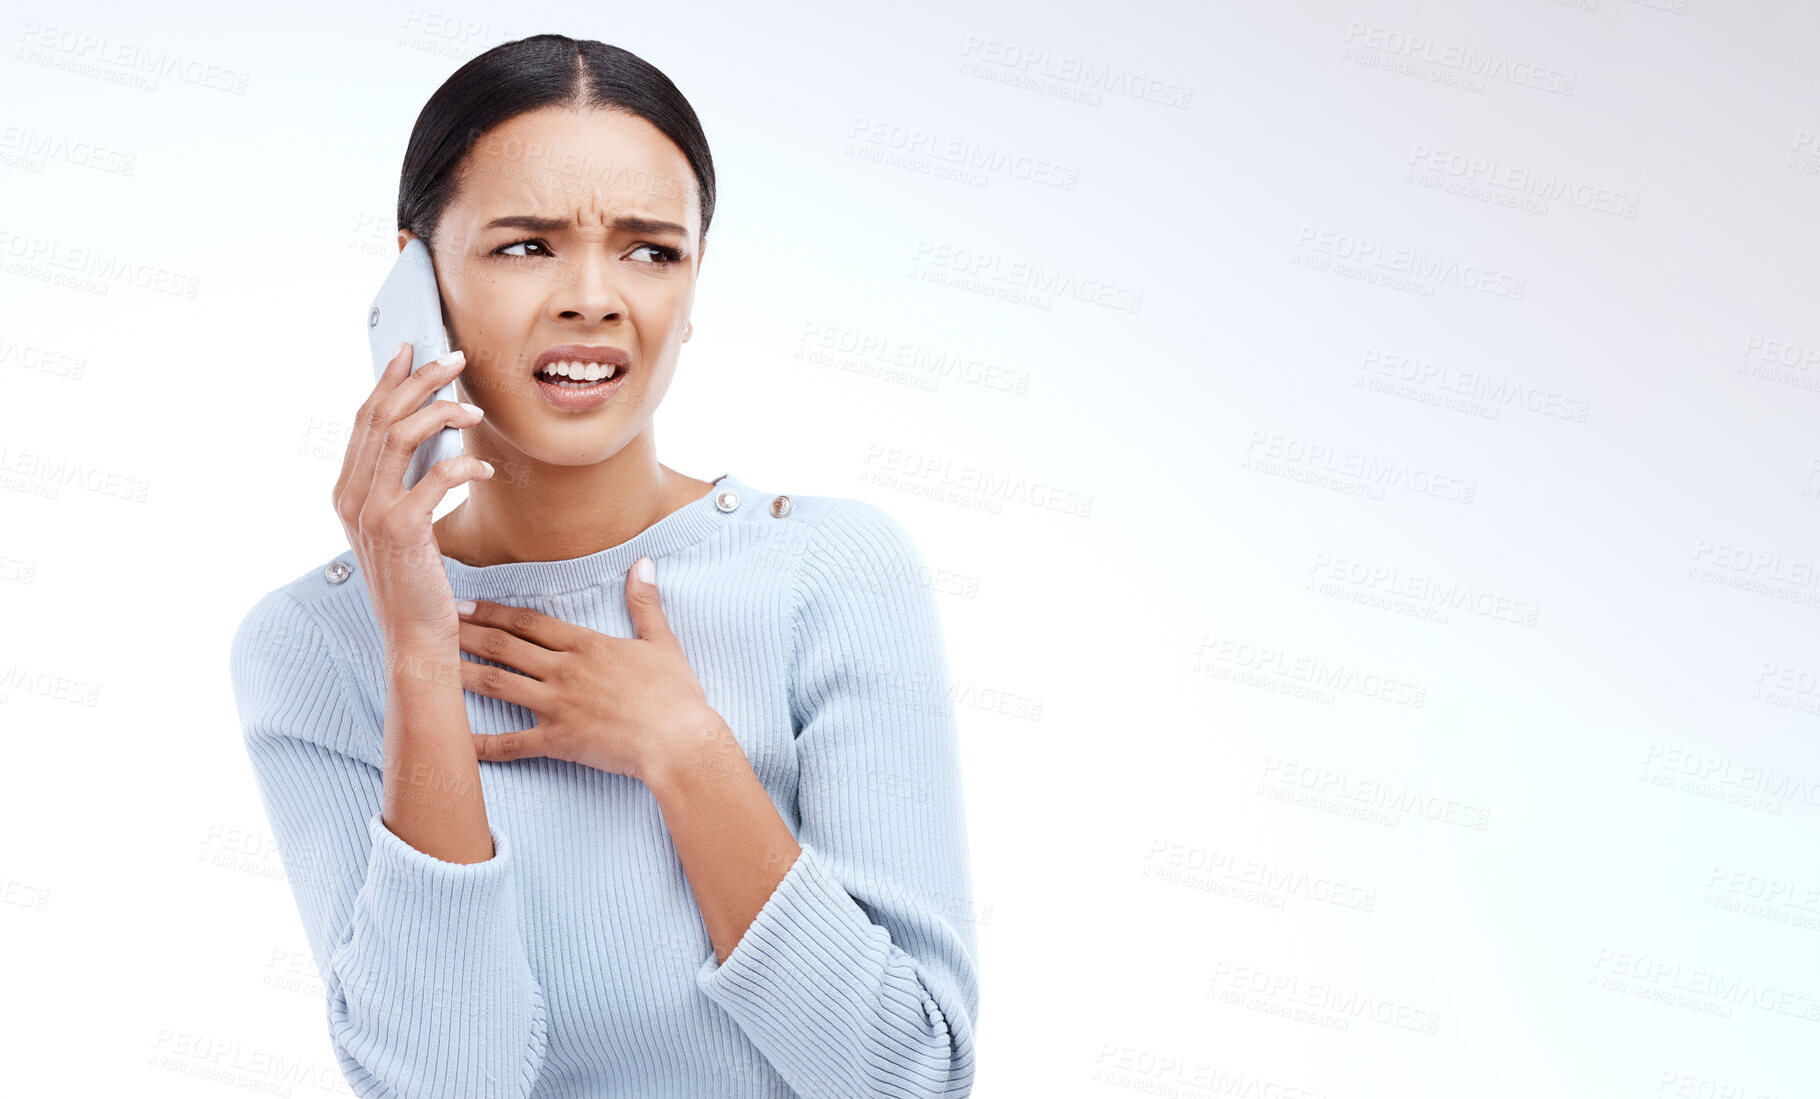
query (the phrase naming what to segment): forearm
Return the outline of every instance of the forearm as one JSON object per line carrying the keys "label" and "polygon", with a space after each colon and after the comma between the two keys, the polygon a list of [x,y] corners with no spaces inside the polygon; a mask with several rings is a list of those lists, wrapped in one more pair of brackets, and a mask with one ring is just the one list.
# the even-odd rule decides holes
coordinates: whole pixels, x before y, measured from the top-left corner
{"label": "forearm", "polygon": [[387,688],[383,752],[383,824],[415,849],[448,862],[468,864],[490,860],[494,855],[460,672],[461,659],[458,648],[402,646],[387,648]]}
{"label": "forearm", "polygon": [[699,736],[683,738],[688,747],[651,762],[640,776],[654,793],[719,960],[725,962],[801,851],[726,722],[711,710],[704,716]]}

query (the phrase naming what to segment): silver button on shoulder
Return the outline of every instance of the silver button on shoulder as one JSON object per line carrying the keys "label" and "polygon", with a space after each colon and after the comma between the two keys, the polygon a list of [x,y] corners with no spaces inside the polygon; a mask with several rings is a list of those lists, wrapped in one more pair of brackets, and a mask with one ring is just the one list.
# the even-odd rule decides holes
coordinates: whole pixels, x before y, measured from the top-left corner
{"label": "silver button on shoulder", "polygon": [[770,503],[770,512],[773,517],[782,518],[790,514],[793,506],[790,498],[786,495],[776,495]]}
{"label": "silver button on shoulder", "polygon": [[717,508],[723,512],[731,512],[737,508],[739,501],[738,494],[729,488],[717,494],[715,501]]}
{"label": "silver button on shoulder", "polygon": [[338,560],[330,563],[324,570],[325,577],[331,584],[339,584],[345,581],[351,574],[351,570],[347,564]]}

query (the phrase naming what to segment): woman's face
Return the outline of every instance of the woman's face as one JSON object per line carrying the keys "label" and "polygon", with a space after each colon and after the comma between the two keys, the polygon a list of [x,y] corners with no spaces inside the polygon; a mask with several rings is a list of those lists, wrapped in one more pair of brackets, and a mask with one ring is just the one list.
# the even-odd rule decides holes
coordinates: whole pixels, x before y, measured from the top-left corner
{"label": "woman's face", "polygon": [[[621,111],[545,108],[515,117],[485,134],[466,154],[457,191],[430,243],[452,337],[468,362],[458,382],[462,397],[486,410],[469,450],[511,464],[520,453],[532,463],[588,466],[611,456],[646,429],[671,380],[691,308],[701,251],[698,195],[692,169],[676,145],[645,119]],[[564,345],[623,351],[629,364],[617,371],[607,399],[537,381],[539,358]]]}

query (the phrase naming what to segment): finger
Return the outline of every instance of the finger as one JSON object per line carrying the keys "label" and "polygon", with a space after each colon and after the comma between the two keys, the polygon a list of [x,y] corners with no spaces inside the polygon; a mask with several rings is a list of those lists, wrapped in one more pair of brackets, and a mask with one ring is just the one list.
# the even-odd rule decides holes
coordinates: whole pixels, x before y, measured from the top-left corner
{"label": "finger", "polygon": [[419,483],[411,488],[392,508],[393,515],[418,519],[430,516],[447,492],[457,485],[475,480],[485,480],[493,476],[494,470],[490,464],[472,454],[456,455],[433,464]]}
{"label": "finger", "polygon": [[461,650],[516,669],[540,681],[546,680],[552,669],[555,655],[552,651],[501,629],[479,625],[464,619],[459,626],[458,644]]}
{"label": "finger", "polygon": [[528,675],[521,675],[510,668],[496,668],[491,664],[480,664],[479,660],[461,660],[460,665],[460,685],[462,689],[504,702],[513,702],[529,710],[545,711],[550,707],[550,689]]}
{"label": "finger", "polygon": [[587,631],[581,627],[530,608],[507,605],[485,600],[476,600],[474,610],[460,615],[463,621],[508,632],[553,652],[565,652],[575,650]]}
{"label": "finger", "polygon": [[546,755],[544,748],[546,741],[542,725],[536,725],[528,729],[495,735],[470,734],[479,761],[500,762]]}
{"label": "finger", "polygon": [[484,414],[478,406],[447,400],[437,400],[399,420],[380,435],[381,442],[374,466],[373,483],[375,489],[388,485],[397,491],[381,498],[388,504],[395,503],[408,491],[403,485],[403,477],[418,447],[446,426],[471,427],[483,420]]}
{"label": "finger", "polygon": [[648,557],[641,557],[628,572],[626,594],[627,606],[637,638],[648,640],[668,640],[674,638],[663,612],[656,582],[654,561]]}
{"label": "finger", "polygon": [[537,712],[546,711],[549,697],[548,689],[540,681],[508,669],[462,659],[460,673],[464,689],[488,697],[517,704]]}
{"label": "finger", "polygon": [[[375,475],[375,462],[390,429],[400,421],[424,408],[432,395],[459,374],[465,366],[465,354],[457,350],[412,372],[383,394],[366,411],[360,423],[362,433],[350,486],[371,496],[373,486],[386,487]],[[401,471],[392,481],[397,490],[382,496],[389,504],[403,492]]]}
{"label": "finger", "polygon": [[[386,394],[396,387],[408,373],[413,354],[412,344],[404,340],[355,414],[341,468],[333,493],[333,498],[339,511],[343,505],[343,497],[353,479],[352,473],[357,466],[371,414]],[[354,500],[349,502],[343,518],[351,517],[358,509],[363,500]]]}

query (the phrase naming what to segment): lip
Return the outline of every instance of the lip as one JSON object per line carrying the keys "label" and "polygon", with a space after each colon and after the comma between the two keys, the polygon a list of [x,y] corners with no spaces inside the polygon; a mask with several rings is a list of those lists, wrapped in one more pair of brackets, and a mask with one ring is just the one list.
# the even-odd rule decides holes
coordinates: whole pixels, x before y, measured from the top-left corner
{"label": "lip", "polygon": [[589,410],[606,404],[623,384],[626,375],[622,371],[610,379],[585,389],[571,388],[537,379],[535,383],[539,392],[549,404],[564,410]]}
{"label": "lip", "polygon": [[[538,391],[548,403],[560,409],[584,411],[596,408],[607,403],[625,381],[630,361],[629,354],[621,349],[605,345],[564,344],[546,348],[535,360],[532,373]],[[542,380],[542,370],[546,364],[558,361],[574,361],[614,365],[615,371],[612,378],[586,389],[575,389]]]}

